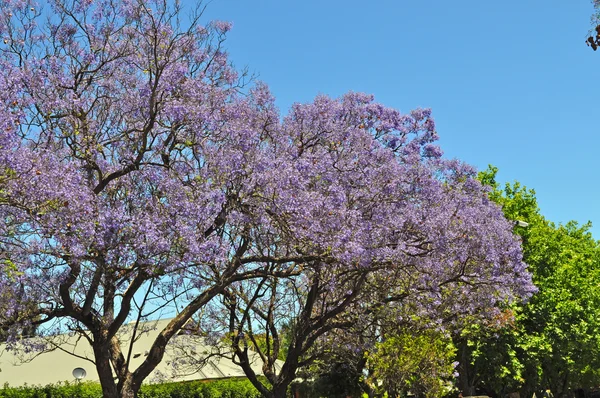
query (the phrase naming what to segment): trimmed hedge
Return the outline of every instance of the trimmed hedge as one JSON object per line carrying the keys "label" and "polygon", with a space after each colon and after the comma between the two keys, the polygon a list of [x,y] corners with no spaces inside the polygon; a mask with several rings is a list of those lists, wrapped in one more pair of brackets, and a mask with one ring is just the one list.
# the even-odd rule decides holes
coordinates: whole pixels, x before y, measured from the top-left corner
{"label": "trimmed hedge", "polygon": [[261,398],[260,394],[252,384],[246,379],[222,379],[224,380],[204,381],[198,381],[179,383],[168,383],[143,385],[138,394],[138,398]]}
{"label": "trimmed hedge", "polygon": [[[260,394],[247,379],[224,379],[209,381],[197,381],[143,385],[138,393],[138,398],[261,398]],[[5,384],[0,391],[0,398],[102,398],[102,393],[100,385],[94,382],[71,383],[67,382],[44,386],[33,386],[11,387]]]}
{"label": "trimmed hedge", "polygon": [[77,383],[66,383],[60,383],[43,386],[30,386],[26,385],[21,387],[9,387],[6,383],[0,391],[0,397],[5,398],[69,398],[73,397],[86,398],[102,398],[102,392],[99,383],[87,382]]}

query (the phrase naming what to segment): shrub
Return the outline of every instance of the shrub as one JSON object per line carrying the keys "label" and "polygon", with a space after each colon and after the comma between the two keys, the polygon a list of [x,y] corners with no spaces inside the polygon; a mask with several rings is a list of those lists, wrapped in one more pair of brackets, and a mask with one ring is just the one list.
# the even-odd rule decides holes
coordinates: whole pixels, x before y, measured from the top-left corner
{"label": "shrub", "polygon": [[[208,381],[198,381],[171,383],[153,384],[143,385],[138,394],[138,398],[260,398],[260,394],[248,380],[242,379],[227,379]],[[0,391],[0,398],[102,398],[102,391],[98,382],[71,383],[67,382],[41,386],[31,386],[11,387],[6,384]]]}

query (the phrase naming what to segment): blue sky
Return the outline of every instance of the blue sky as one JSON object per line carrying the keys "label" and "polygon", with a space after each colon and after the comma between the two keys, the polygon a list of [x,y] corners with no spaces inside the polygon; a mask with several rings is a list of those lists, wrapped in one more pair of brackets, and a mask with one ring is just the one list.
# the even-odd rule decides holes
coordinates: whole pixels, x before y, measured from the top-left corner
{"label": "blue sky", "polygon": [[598,127],[600,51],[594,52],[584,44],[593,10],[590,0],[512,0],[496,1],[474,0],[374,0],[370,1],[338,0],[212,0],[206,11],[207,18],[231,21],[234,25],[226,45],[233,61],[239,67],[247,66],[271,87],[283,112],[294,102],[309,102],[317,93],[338,96],[350,90],[374,94],[378,101],[406,112],[416,107],[432,107],[445,156],[459,158],[483,170],[490,163],[500,168],[500,182],[518,181],[535,190],[543,214],[553,222],[592,220],[594,237],[600,239],[599,175],[600,167]]}

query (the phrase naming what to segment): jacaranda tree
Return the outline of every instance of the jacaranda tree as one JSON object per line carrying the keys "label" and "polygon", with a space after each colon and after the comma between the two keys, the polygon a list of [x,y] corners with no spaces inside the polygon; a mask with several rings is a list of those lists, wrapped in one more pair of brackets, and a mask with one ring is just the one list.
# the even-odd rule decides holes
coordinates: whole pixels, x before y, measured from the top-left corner
{"label": "jacaranda tree", "polygon": [[[190,319],[214,299],[266,281],[293,279],[314,298],[313,304],[294,307],[308,319],[291,349],[300,358],[322,325],[353,304],[376,275],[382,283],[378,295],[413,296],[412,306],[419,316],[438,311],[440,298],[445,311],[466,310],[525,295],[531,290],[530,278],[522,261],[519,243],[497,205],[489,202],[472,169],[456,161],[442,160],[430,111],[418,110],[406,115],[373,102],[371,96],[351,93],[338,100],[320,97],[311,105],[297,105],[282,119],[266,86],[244,87],[244,76],[231,69],[221,45],[230,24],[214,22],[202,27],[199,12],[186,19],[177,2],[129,0],[121,1],[56,0],[42,6],[26,0],[0,1],[0,192],[1,322],[16,350],[18,332],[39,324],[44,334],[70,330],[90,342],[104,397],[134,397],[141,384],[162,359],[167,343]],[[157,337],[140,367],[130,367],[131,348],[122,344],[119,332],[127,322],[143,320],[161,312],[174,317]],[[328,302],[341,309],[318,324],[311,318],[329,313]],[[275,388],[273,397],[286,393]],[[322,292],[333,292],[325,301]]]}
{"label": "jacaranda tree", "polygon": [[[270,272],[263,277],[231,284],[223,293],[225,311],[217,311],[232,343],[235,358],[258,389],[267,397],[284,395],[297,370],[323,358],[331,348],[318,343],[339,330],[349,331],[356,336],[361,325],[384,307],[390,307],[385,321],[400,327],[404,322],[402,317],[418,317],[438,326],[457,322],[465,315],[490,316],[498,304],[531,291],[528,278],[519,268],[520,244],[512,235],[512,225],[502,217],[500,208],[488,199],[487,192],[475,178],[473,169],[459,162],[439,160],[439,149],[430,144],[436,135],[428,111],[416,111],[407,117],[372,103],[368,97],[351,93],[338,101],[323,97],[310,104],[296,105],[282,123],[284,135],[296,142],[300,156],[292,161],[295,176],[291,187],[293,208],[287,208],[284,229],[288,227],[291,214],[309,208],[316,218],[303,217],[304,226],[293,235],[303,237],[302,252],[314,252],[315,242],[327,242],[317,250],[325,255],[294,268],[288,265],[275,276]],[[249,349],[259,353],[268,383],[262,383],[251,367]],[[279,231],[263,243],[262,252],[282,247]],[[277,362],[283,350],[287,354],[280,370]],[[291,331],[285,335],[279,333],[283,325],[291,325]],[[400,135],[383,133],[392,125]],[[272,270],[278,270],[278,263],[271,259]]]}

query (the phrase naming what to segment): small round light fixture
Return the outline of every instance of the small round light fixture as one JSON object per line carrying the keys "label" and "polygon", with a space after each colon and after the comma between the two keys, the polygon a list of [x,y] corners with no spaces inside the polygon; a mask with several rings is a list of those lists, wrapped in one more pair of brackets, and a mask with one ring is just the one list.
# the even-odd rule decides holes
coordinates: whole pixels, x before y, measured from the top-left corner
{"label": "small round light fixture", "polygon": [[73,368],[72,374],[74,378],[78,381],[79,381],[86,377],[86,372],[84,368],[78,367],[74,369]]}

